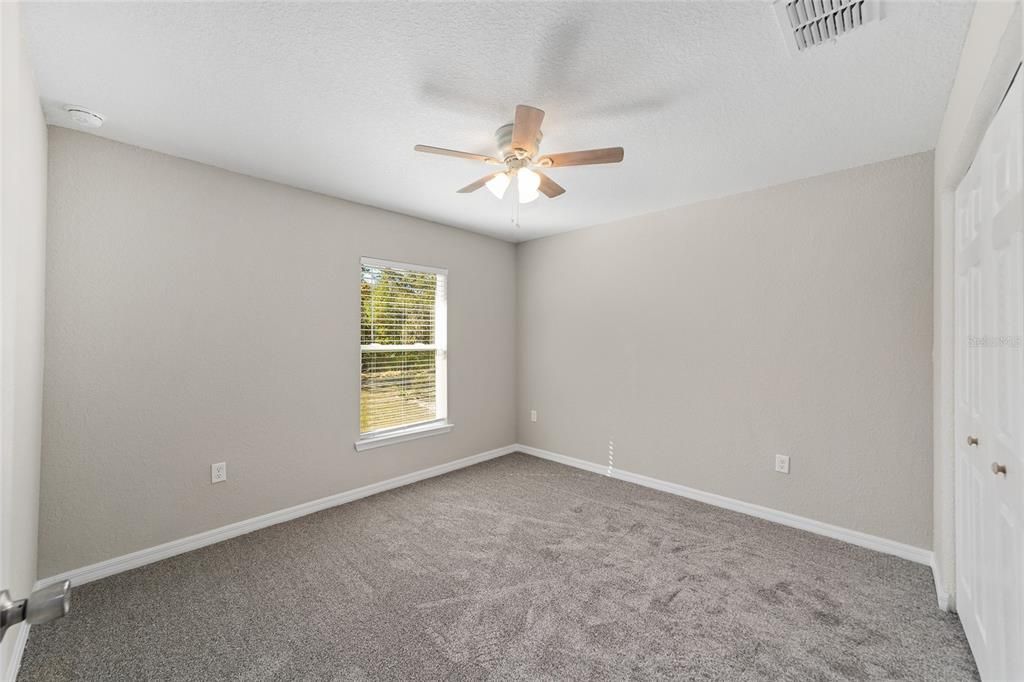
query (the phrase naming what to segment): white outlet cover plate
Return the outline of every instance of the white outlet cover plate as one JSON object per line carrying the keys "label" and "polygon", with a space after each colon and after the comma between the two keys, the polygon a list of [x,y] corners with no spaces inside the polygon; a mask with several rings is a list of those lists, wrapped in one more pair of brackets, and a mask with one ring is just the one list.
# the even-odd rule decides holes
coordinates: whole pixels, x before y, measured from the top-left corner
{"label": "white outlet cover plate", "polygon": [[222,462],[223,463],[216,463],[211,465],[211,479],[212,483],[216,483],[225,481],[227,477],[226,470],[226,463]]}
{"label": "white outlet cover plate", "polygon": [[781,455],[776,454],[775,459],[775,468],[776,472],[787,474],[789,473],[789,456]]}

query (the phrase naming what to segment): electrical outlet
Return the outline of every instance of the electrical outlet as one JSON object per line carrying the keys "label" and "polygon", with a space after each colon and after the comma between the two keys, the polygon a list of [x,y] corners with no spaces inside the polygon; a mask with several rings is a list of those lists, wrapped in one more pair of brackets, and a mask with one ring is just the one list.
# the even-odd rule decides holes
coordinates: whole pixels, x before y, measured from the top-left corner
{"label": "electrical outlet", "polygon": [[226,465],[225,461],[220,463],[211,464],[211,483],[217,483],[226,481],[227,477],[226,469]]}
{"label": "electrical outlet", "polygon": [[789,474],[789,456],[779,454],[775,454],[775,471],[779,473]]}
{"label": "electrical outlet", "polygon": [[537,422],[537,411],[535,410],[531,410],[530,413],[530,421],[533,422]]}

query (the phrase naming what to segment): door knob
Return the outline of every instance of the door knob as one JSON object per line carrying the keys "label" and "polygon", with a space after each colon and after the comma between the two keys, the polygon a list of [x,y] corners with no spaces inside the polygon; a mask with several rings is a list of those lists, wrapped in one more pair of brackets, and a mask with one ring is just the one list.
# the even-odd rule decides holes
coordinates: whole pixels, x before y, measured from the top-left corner
{"label": "door knob", "polygon": [[971,447],[977,447],[979,443],[979,439],[975,436],[968,435],[966,441],[967,439],[967,445]]}
{"label": "door knob", "polygon": [[998,475],[1006,476],[1006,466],[995,462],[992,465],[992,470],[993,474]]}
{"label": "door knob", "polygon": [[46,623],[66,615],[70,608],[70,580],[63,581],[40,589],[33,592],[28,599],[13,601],[6,590],[0,591],[0,640],[11,626],[23,621],[27,621],[31,624],[39,624]]}
{"label": "door knob", "polygon": [[70,607],[70,581],[65,581],[41,588],[33,592],[28,599],[25,610],[25,617],[27,622],[34,625],[50,622],[68,614]]}

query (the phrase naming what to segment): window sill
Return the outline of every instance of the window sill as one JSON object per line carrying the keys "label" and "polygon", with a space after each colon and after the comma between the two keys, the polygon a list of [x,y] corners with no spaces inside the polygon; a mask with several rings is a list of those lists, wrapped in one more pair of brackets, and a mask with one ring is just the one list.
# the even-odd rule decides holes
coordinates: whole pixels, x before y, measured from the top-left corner
{"label": "window sill", "polygon": [[411,440],[447,433],[455,427],[452,423],[444,422],[412,427],[372,437],[366,437],[355,441],[354,446],[357,451],[363,451],[395,444]]}

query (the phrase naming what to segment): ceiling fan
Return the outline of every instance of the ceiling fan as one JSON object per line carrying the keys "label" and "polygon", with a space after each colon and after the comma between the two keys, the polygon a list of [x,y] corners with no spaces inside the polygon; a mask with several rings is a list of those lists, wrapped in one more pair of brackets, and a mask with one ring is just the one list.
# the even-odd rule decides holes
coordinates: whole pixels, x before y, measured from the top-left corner
{"label": "ceiling fan", "polygon": [[495,157],[423,145],[415,145],[415,151],[468,159],[506,168],[483,177],[458,190],[457,193],[471,193],[485,186],[498,198],[502,198],[515,177],[519,204],[534,201],[541,193],[552,199],[564,193],[565,189],[539,169],[622,162],[624,155],[624,148],[616,147],[552,154],[538,155],[542,136],[541,127],[545,111],[521,104],[516,107],[514,122],[498,128],[495,134],[499,157]]}

